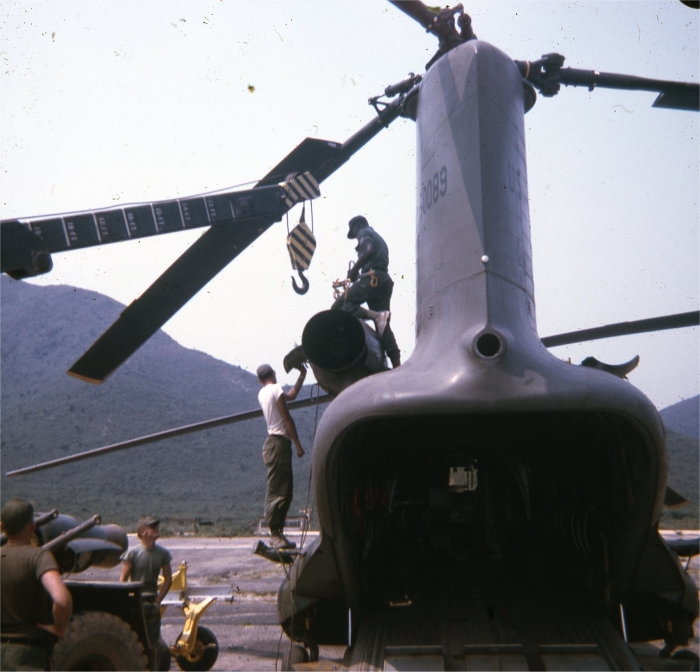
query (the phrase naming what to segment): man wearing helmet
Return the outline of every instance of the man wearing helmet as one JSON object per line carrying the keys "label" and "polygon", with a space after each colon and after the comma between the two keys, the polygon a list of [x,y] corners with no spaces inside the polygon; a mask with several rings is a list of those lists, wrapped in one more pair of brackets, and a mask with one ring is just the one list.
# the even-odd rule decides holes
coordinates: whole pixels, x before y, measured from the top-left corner
{"label": "man wearing helmet", "polygon": [[[388,246],[382,237],[370,227],[366,218],[362,216],[355,216],[349,222],[348,239],[358,239],[357,249],[358,259],[348,272],[347,277],[352,283],[343,297],[336,300],[330,308],[346,310],[361,320],[373,319],[382,346],[395,369],[400,365],[400,350],[390,326],[390,303],[393,290],[393,282],[388,273],[389,255]],[[369,308],[362,307],[365,302]]]}

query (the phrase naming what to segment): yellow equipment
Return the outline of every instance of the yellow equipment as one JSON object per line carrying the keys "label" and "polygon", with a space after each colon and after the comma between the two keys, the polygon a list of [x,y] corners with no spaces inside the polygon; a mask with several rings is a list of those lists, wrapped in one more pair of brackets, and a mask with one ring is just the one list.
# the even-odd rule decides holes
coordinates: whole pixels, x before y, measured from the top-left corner
{"label": "yellow equipment", "polygon": [[[176,605],[182,609],[185,617],[185,623],[182,631],[173,645],[169,646],[170,652],[182,670],[210,670],[218,656],[218,643],[213,632],[206,628],[199,626],[199,621],[206,610],[219,598],[229,602],[233,602],[233,594],[227,595],[220,595],[196,596],[203,598],[196,602],[192,600],[195,596],[191,595],[187,583],[187,563],[182,561],[177,571],[173,573],[172,584],[169,593],[178,593],[178,599],[161,604],[161,617],[165,612],[167,606]],[[159,589],[165,579],[161,576],[158,583]]]}

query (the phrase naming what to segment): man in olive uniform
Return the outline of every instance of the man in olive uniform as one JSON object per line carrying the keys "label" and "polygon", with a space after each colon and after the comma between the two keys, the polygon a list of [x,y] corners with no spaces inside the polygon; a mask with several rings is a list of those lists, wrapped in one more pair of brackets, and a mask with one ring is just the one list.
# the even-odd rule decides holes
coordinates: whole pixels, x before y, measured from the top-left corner
{"label": "man in olive uniform", "polygon": [[34,514],[32,504],[17,498],[6,503],[0,513],[1,526],[8,540],[1,550],[0,582],[1,622],[1,670],[49,670],[51,636],[63,637],[72,611],[72,597],[62,580],[55,558],[40,547],[32,546],[31,541],[35,531]]}
{"label": "man in olive uniform", "polygon": [[[161,617],[160,610],[160,604],[169,591],[172,584],[172,572],[171,563],[172,557],[169,551],[155,542],[159,537],[159,520],[150,516],[141,519],[137,525],[137,535],[142,545],[124,551],[121,557],[122,569],[120,578],[122,582],[132,581],[141,582],[143,586],[143,607],[150,641],[152,646],[157,646],[160,640]],[[159,591],[157,582],[162,571],[164,580]]]}
{"label": "man in olive uniform", "polygon": [[[400,351],[389,323],[390,315],[390,303],[393,290],[393,282],[388,273],[389,255],[388,246],[382,237],[370,227],[366,218],[362,216],[355,216],[349,222],[348,239],[358,239],[356,250],[359,258],[348,272],[347,276],[352,283],[344,296],[336,300],[331,307],[332,310],[341,309],[345,310],[361,320],[373,319],[382,346],[395,369],[400,365]],[[363,302],[367,304],[367,309],[362,307]]]}

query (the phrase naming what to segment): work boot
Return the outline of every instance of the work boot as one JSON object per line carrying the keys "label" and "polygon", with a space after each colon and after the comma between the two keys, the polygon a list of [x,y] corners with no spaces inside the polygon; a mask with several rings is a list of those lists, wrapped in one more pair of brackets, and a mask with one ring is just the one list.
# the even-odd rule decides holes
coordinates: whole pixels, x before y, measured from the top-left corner
{"label": "work boot", "polygon": [[292,549],[296,547],[296,543],[289,540],[281,533],[276,533],[271,535],[270,542],[270,547],[277,550]]}
{"label": "work boot", "polygon": [[375,325],[376,332],[379,338],[381,338],[391,317],[391,311],[367,311],[371,319],[374,321]]}

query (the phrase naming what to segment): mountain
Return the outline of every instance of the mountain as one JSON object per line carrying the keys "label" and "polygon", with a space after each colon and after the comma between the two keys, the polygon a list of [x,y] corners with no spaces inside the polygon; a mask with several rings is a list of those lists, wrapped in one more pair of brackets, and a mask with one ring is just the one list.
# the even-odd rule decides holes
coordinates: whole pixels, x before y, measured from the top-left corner
{"label": "mountain", "polygon": [[[15,495],[31,499],[39,510],[56,509],[83,519],[99,512],[105,522],[117,522],[132,530],[137,520],[147,513],[161,517],[164,531],[192,530],[194,520],[210,522],[212,532],[223,534],[252,532],[263,510],[266,473],[261,457],[261,446],[267,433],[262,418],[226,426],[11,479],[3,474],[13,469],[176,427],[257,408],[258,383],[254,374],[182,346],[160,331],[101,385],[94,386],[67,376],[65,371],[119,315],[124,306],[100,294],[67,286],[37,286],[0,277],[1,373],[1,476],[2,502]],[[689,506],[664,513],[663,525],[674,528],[698,528],[698,396],[661,410],[668,431],[669,485],[690,500]],[[295,493],[290,516],[310,503],[310,449],[303,459],[294,458]],[[293,412],[304,447],[311,448],[317,409],[311,408]],[[309,396],[306,388],[299,398]]]}
{"label": "mountain", "polygon": [[[83,519],[99,512],[105,522],[115,522],[132,528],[137,519],[148,513],[192,529],[192,520],[207,520],[220,532],[251,532],[263,511],[266,471],[261,459],[261,446],[267,433],[262,418],[231,425],[10,479],[3,475],[9,470],[184,425],[258,408],[256,375],[197,351],[183,348],[161,330],[103,384],[94,386],[66,375],[67,369],[117,317],[125,306],[102,295],[68,286],[39,287],[2,276],[0,283],[2,340],[1,347],[2,502],[15,495],[31,499],[38,510],[56,509]],[[310,450],[304,460],[295,459],[295,494],[290,515],[305,507],[309,497]],[[316,409],[310,408],[294,412],[303,446],[311,447]],[[299,399],[308,397],[308,390],[302,390]]]}
{"label": "mountain", "polygon": [[700,438],[700,395],[684,400],[661,410],[660,414],[667,428],[677,433],[697,438]]}
{"label": "mountain", "polygon": [[668,484],[689,500],[689,504],[681,508],[673,510],[665,510],[662,519],[663,527],[698,529],[699,509],[699,490],[698,483],[700,471],[699,429],[700,417],[700,396],[695,396],[661,410],[660,414],[667,429],[667,447],[669,458]]}

